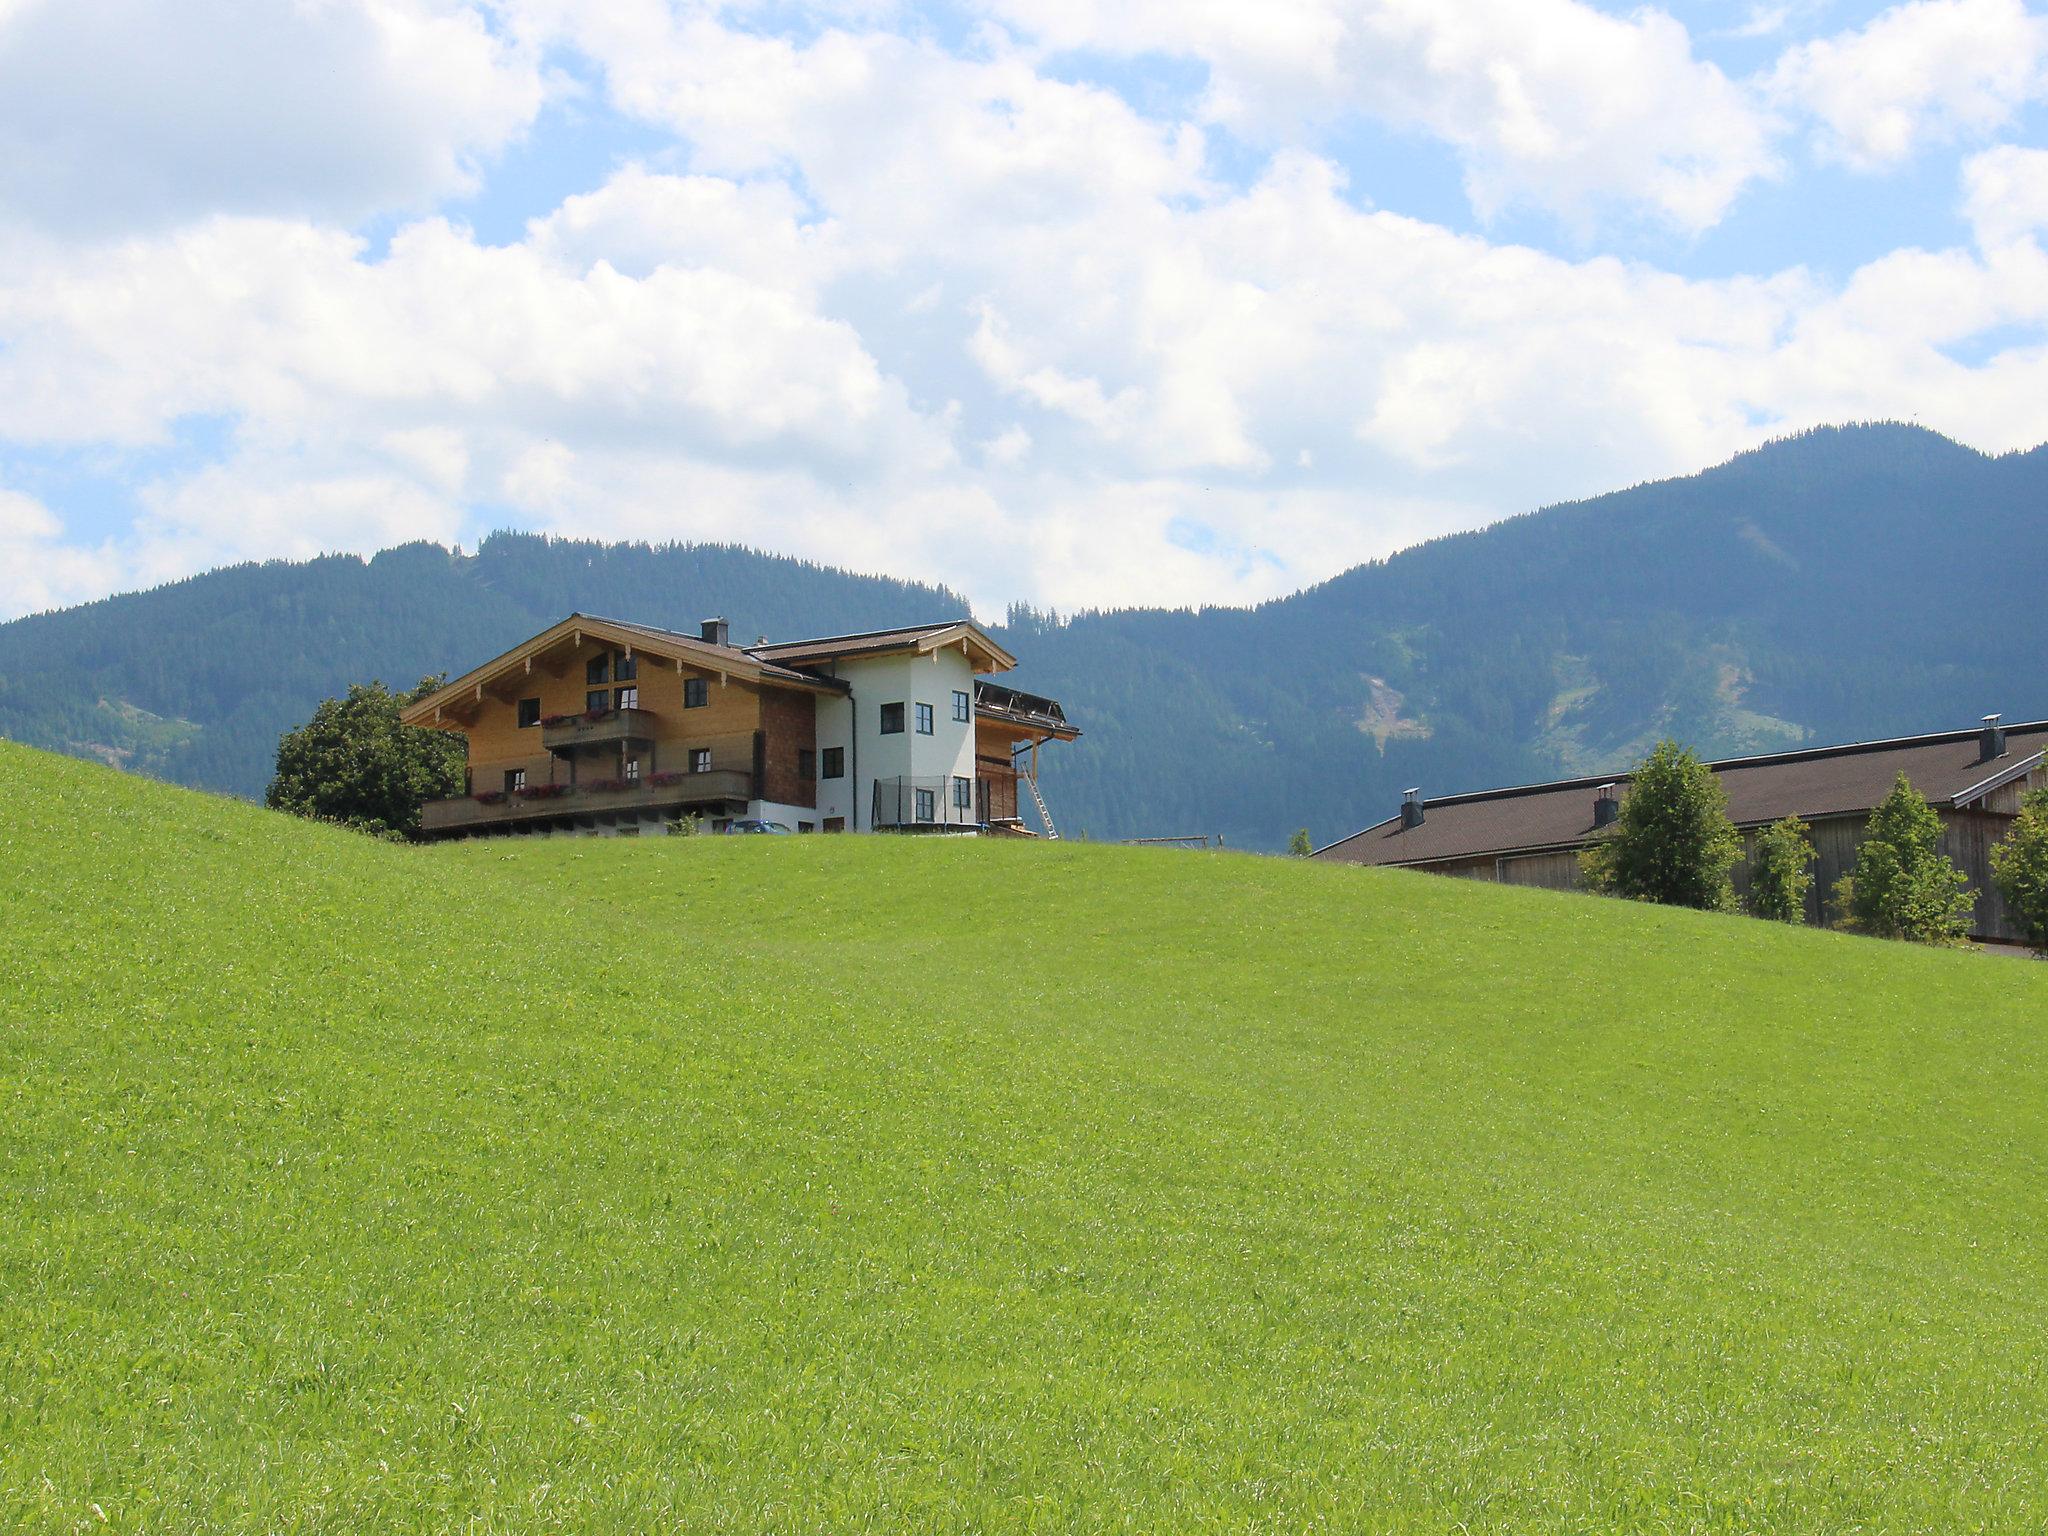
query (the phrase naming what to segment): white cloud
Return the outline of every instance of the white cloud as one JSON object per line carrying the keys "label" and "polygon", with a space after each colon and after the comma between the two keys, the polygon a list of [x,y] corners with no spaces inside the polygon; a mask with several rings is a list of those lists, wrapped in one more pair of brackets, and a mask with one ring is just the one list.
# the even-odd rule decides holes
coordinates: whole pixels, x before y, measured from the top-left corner
{"label": "white cloud", "polygon": [[1790,5],[1775,5],[1753,4],[1742,22],[1724,30],[1718,35],[1746,40],[1775,36],[1784,31],[1792,17]]}
{"label": "white cloud", "polygon": [[1982,245],[2004,245],[2033,232],[2048,230],[2048,150],[2010,146],[2002,146],[1973,156],[1964,164],[1964,210]]}
{"label": "white cloud", "polygon": [[[168,235],[77,252],[19,245],[0,284],[0,438],[28,444],[152,446],[167,441],[180,418],[219,415],[236,423],[227,457],[195,474],[145,485],[137,557],[187,570],[216,560],[456,537],[476,504],[607,527],[603,500],[548,492],[546,449],[579,469],[556,480],[593,487],[649,484],[646,466],[666,466],[678,489],[690,473],[789,484],[933,472],[952,458],[947,433],[912,412],[848,326],[809,309],[801,296],[719,267],[658,265],[635,278],[582,251],[569,260],[550,221],[517,247],[489,247],[436,219],[407,226],[374,262],[351,236],[275,220],[219,219]],[[662,500],[675,535],[747,536],[732,502],[683,505]]]}
{"label": "white cloud", "polygon": [[638,278],[664,266],[742,271],[759,284],[785,293],[811,295],[842,266],[837,227],[829,220],[811,220],[795,191],[781,181],[757,180],[741,184],[720,177],[661,175],[631,164],[593,191],[574,196],[529,228],[530,242],[555,263],[587,267],[600,261]]}
{"label": "white cloud", "polygon": [[172,420],[198,412],[294,425],[326,422],[335,399],[351,401],[382,434],[448,415],[507,425],[544,422],[622,438],[650,438],[713,453],[763,450],[857,458],[869,452],[888,389],[851,328],[808,311],[797,297],[722,269],[664,266],[633,279],[600,260],[586,268],[559,263],[544,245],[488,247],[437,219],[407,226],[375,263],[353,237],[280,221],[220,219],[154,241],[133,241],[29,269],[0,291],[0,434],[28,442],[160,442]]}
{"label": "white cloud", "polygon": [[[1716,460],[1773,432],[1833,419],[1911,415],[1992,448],[2048,438],[2048,355],[2024,342],[1966,367],[1960,344],[2048,324],[2038,150],[1996,150],[1970,162],[1963,198],[1981,233],[1976,250],[1898,251],[1836,282],[1802,271],[1702,279],[1608,257],[1572,259],[1365,207],[1328,157],[1283,145],[1245,186],[1209,174],[1214,124],[1283,135],[1282,121],[1358,111],[1420,125],[1460,145],[1477,194],[1576,212],[1621,201],[1695,229],[1767,167],[1763,120],[1657,11],[1618,20],[1561,0],[1426,7],[1418,0],[1034,11],[963,58],[926,41],[828,28],[799,40],[728,29],[710,12],[642,0],[545,12],[524,0],[505,59],[574,45],[602,62],[607,97],[688,144],[686,174],[654,155],[563,201],[499,246],[432,215],[401,225],[381,252],[325,218],[211,214],[111,241],[0,233],[0,441],[143,450],[198,413],[232,423],[219,460],[141,486],[142,522],[99,569],[167,575],[221,559],[471,536],[482,518],[601,536],[736,538],[832,562],[952,581],[992,611],[1014,597],[1061,605],[1246,600],[1274,595],[1431,533]],[[1107,88],[1046,76],[1041,47],[1164,48],[1169,16],[1185,23],[1172,45],[1212,66],[1208,126],[1149,118]],[[44,512],[35,548],[69,549]]]}
{"label": "white cloud", "polygon": [[992,465],[1008,468],[1020,464],[1029,456],[1033,441],[1030,432],[1020,425],[1012,425],[998,435],[984,442],[981,446],[984,459]]}
{"label": "white cloud", "polygon": [[40,502],[25,494],[0,487],[0,621],[101,596],[132,575],[116,552],[108,548],[90,549],[66,542],[60,521]]}
{"label": "white cloud", "polygon": [[1868,171],[1901,163],[1927,143],[1988,135],[2008,125],[2023,105],[2048,91],[2048,19],[2031,14],[2024,0],[1911,0],[1886,10],[1861,30],[1805,43],[1787,51],[1768,80],[1767,89],[1784,105],[1810,115],[1818,123],[1817,146],[1822,154]]}
{"label": "white cloud", "polygon": [[545,93],[535,59],[494,36],[475,7],[452,0],[182,0],[17,0],[0,14],[0,216],[85,234],[153,227],[212,212],[303,213],[353,222],[383,209],[416,208],[474,185],[480,163],[533,121]]}
{"label": "white cloud", "polygon": [[1210,70],[1208,117],[1245,133],[1286,140],[1306,121],[1358,114],[1424,130],[1455,146],[1464,161],[1468,194],[1485,217],[1519,204],[1548,209],[1583,223],[1607,207],[1639,208],[1685,231],[1716,224],[1747,184],[1774,171],[1769,121],[1746,92],[1693,52],[1686,29],[1663,11],[1646,8],[1620,18],[1574,0],[1297,0],[1248,7],[1233,0],[1157,0],[1105,7],[1088,0],[997,0],[1000,11],[1027,35],[1053,47],[1175,54],[1200,59]]}

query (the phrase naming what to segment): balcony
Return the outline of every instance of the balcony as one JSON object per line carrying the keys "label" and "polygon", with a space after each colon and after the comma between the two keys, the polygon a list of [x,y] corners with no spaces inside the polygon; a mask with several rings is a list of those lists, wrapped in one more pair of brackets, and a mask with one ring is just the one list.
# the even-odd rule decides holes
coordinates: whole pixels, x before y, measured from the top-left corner
{"label": "balcony", "polygon": [[878,830],[927,831],[978,829],[989,821],[989,785],[985,779],[971,779],[969,803],[965,808],[956,803],[955,781],[947,776],[919,777],[905,776],[874,781],[871,827]]}
{"label": "balcony", "polygon": [[1067,722],[1061,705],[1055,700],[984,681],[976,681],[975,686],[975,710],[978,717],[1003,721],[1046,732],[1062,739],[1080,734]]}
{"label": "balcony", "polygon": [[637,708],[623,708],[551,718],[541,723],[542,747],[551,752],[573,752],[577,748],[654,741],[657,718],[651,711]]}
{"label": "balcony", "polygon": [[670,782],[647,781],[612,790],[572,786],[539,786],[525,793],[428,801],[422,806],[422,832],[431,837],[532,823],[576,824],[623,812],[706,810],[743,807],[753,797],[751,773],[738,770],[716,769],[700,773],[659,776]]}

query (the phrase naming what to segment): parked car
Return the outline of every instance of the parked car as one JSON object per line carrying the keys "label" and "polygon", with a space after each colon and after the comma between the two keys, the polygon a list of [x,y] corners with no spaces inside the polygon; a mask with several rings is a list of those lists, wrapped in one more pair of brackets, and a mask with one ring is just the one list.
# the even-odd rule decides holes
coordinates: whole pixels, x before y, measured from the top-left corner
{"label": "parked car", "polygon": [[725,828],[726,834],[764,834],[793,835],[793,829],[783,823],[757,818],[742,818],[731,821]]}

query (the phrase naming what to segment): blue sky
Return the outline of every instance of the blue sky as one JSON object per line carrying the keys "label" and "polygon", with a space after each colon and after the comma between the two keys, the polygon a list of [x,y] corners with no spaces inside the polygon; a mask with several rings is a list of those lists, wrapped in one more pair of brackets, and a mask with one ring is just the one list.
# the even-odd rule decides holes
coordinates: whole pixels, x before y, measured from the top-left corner
{"label": "blue sky", "polygon": [[0,0],[0,618],[241,560],[476,538],[497,525],[644,539],[735,538],[814,559],[952,582],[988,613],[1015,599],[1056,606],[1257,601],[1427,536],[1723,458],[1767,437],[1835,419],[1913,418],[1994,453],[2048,440],[2048,18],[2027,0],[1600,5],[1588,0],[1000,0],[943,6],[535,0],[189,0]]}

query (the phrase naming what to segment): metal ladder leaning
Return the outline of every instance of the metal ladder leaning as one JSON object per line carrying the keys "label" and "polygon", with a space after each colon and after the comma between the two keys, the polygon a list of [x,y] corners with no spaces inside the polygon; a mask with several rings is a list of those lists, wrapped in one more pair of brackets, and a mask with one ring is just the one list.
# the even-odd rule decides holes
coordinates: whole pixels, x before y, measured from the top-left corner
{"label": "metal ladder leaning", "polygon": [[1041,793],[1034,774],[1024,778],[1046,831],[1047,840],[1058,840],[1060,836]]}

